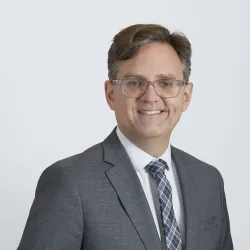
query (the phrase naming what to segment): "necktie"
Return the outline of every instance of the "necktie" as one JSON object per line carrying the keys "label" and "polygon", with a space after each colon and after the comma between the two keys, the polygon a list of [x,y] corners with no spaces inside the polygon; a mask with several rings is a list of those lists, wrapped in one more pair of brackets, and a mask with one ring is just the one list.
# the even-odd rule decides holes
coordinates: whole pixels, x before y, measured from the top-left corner
{"label": "necktie", "polygon": [[164,171],[168,164],[162,159],[157,159],[159,160],[152,161],[145,167],[150,172],[154,179],[156,179],[159,195],[160,206],[161,216],[167,248],[169,250],[181,250],[182,248],[181,238],[179,229],[174,213],[172,199],[172,191],[170,183],[167,179]]}

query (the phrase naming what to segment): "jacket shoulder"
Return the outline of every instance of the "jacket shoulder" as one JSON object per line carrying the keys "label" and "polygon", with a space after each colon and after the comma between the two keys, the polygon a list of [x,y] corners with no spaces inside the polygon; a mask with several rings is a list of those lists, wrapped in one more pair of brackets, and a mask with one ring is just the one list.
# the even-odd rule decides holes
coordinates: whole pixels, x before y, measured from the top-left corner
{"label": "jacket shoulder", "polygon": [[56,165],[61,167],[68,168],[74,167],[74,166],[80,164],[78,163],[86,162],[90,164],[94,164],[100,162],[103,158],[103,149],[101,143],[97,143],[99,144],[94,145],[80,153],[64,158],[55,162],[52,166]]}
{"label": "jacket shoulder", "polygon": [[46,168],[44,170],[42,175],[52,173],[58,174],[67,173],[71,175],[75,176],[81,172],[84,171],[92,170],[96,167],[103,163],[103,149],[101,143],[97,143],[99,144],[94,145],[91,147],[80,153],[61,159],[55,162]]}
{"label": "jacket shoulder", "polygon": [[203,161],[188,153],[178,148],[172,146],[172,151],[179,157],[180,157],[191,166],[197,171],[207,172],[211,173],[220,174],[219,170],[214,166],[209,164],[209,163]]}

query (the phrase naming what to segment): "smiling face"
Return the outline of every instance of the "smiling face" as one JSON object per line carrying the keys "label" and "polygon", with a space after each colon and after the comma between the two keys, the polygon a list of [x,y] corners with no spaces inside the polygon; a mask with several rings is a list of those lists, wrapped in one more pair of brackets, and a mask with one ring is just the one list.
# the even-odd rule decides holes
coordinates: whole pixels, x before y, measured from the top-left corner
{"label": "smiling face", "polygon": [[[190,102],[192,93],[192,84],[190,83],[181,87],[180,93],[177,97],[171,98],[162,98],[157,95],[153,86],[149,84],[147,91],[141,97],[131,98],[123,95],[121,89],[120,85],[113,84],[109,81],[105,81],[105,92],[107,101],[111,109],[115,111],[118,126],[124,135],[128,137],[132,141],[154,138],[159,138],[159,141],[169,139],[171,133],[181,117],[182,112],[186,110]],[[131,76],[150,81],[154,81],[160,79],[164,76],[174,78],[177,80],[183,80],[182,65],[180,60],[174,49],[169,45],[165,43],[154,42],[146,45],[139,49],[137,54],[133,58],[123,61],[118,64],[118,71],[116,79],[122,79]]]}

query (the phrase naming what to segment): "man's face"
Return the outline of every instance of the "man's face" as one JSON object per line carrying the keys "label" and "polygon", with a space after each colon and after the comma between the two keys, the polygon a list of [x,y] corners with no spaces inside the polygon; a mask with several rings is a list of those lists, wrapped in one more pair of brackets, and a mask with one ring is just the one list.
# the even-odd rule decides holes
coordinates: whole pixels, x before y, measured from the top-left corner
{"label": "man's face", "polygon": [[[190,83],[182,87],[179,96],[172,98],[163,98],[158,96],[155,91],[154,87],[150,85],[145,93],[141,97],[131,98],[123,95],[121,89],[121,85],[112,85],[109,81],[105,81],[105,87],[106,99],[111,109],[115,111],[115,113],[118,125],[124,135],[131,139],[146,139],[155,138],[164,139],[169,137],[172,131],[178,122],[183,111],[185,111],[190,102],[192,91],[192,84]],[[154,81],[162,77],[162,75],[181,80],[183,79],[182,66],[179,58],[176,52],[170,45],[162,43],[155,42],[147,45],[139,49],[138,53],[132,58],[128,60],[120,62],[118,66],[118,71],[116,79],[120,79],[127,78],[127,75],[133,75],[149,81]],[[141,112],[146,110],[151,111],[158,110],[162,113],[154,114],[146,114]]]}

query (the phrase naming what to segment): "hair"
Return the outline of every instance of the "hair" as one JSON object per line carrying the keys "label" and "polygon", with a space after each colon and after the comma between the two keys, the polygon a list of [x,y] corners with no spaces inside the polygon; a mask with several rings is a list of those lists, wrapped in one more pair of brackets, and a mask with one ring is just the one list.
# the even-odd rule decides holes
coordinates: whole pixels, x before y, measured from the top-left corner
{"label": "hair", "polygon": [[175,32],[170,34],[170,31],[164,27],[160,25],[152,24],[137,24],[128,27],[122,30],[114,36],[112,44],[108,52],[108,76],[110,80],[115,80],[118,70],[118,66],[119,62],[123,60],[127,60],[135,56],[139,49],[145,45],[154,42],[159,42],[166,43],[172,46],[176,52],[182,64],[182,69],[184,80],[188,83],[191,71],[191,60],[192,50],[190,42],[184,34]]}

